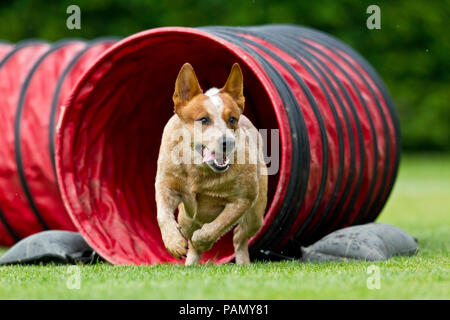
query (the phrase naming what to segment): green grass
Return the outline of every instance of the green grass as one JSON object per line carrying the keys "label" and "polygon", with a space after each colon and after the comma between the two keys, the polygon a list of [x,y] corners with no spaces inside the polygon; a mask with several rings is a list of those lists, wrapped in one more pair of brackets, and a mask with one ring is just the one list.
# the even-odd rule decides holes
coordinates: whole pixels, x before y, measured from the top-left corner
{"label": "green grass", "polygon": [[[259,263],[241,267],[233,265],[211,265],[187,268],[169,265],[147,266],[114,266],[103,264],[80,267],[81,281],[80,289],[69,289],[67,283],[73,273],[67,266],[52,266],[0,267],[0,298],[7,299],[450,299],[449,257],[450,229],[450,156],[432,157],[410,156],[403,159],[399,177],[392,195],[379,220],[402,228],[419,239],[420,252],[415,257],[396,257],[386,262],[370,263],[363,262],[347,263],[328,263],[324,264],[291,262],[269,263]],[[366,284],[368,277],[367,268],[373,264],[380,268],[380,289],[369,290]]]}

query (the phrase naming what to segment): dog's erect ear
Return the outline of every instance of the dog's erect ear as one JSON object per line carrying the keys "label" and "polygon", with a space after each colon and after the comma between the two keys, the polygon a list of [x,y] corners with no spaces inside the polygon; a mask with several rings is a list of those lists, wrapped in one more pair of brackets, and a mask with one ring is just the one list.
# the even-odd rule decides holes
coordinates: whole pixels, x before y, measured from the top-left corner
{"label": "dog's erect ear", "polygon": [[243,93],[243,76],[242,71],[238,63],[234,63],[231,70],[230,74],[224,86],[221,91],[228,93],[235,101],[243,113],[244,108],[245,100]]}
{"label": "dog's erect ear", "polygon": [[185,63],[182,67],[178,74],[176,81],[175,87],[175,91],[173,97],[175,112],[178,113],[180,107],[184,105],[194,97],[199,94],[203,92],[200,86],[197,78],[194,71],[193,67],[189,63]]}

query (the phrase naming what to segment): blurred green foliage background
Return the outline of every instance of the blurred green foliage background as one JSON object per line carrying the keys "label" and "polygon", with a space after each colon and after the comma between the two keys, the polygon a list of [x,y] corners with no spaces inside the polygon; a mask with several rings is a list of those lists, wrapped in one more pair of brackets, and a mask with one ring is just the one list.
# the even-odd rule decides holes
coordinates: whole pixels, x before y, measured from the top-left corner
{"label": "blurred green foliage background", "polygon": [[[84,0],[78,1],[0,0],[0,39],[16,42],[26,38],[41,38],[53,41],[69,37],[93,38],[108,35],[126,36],[150,28],[164,26],[239,25],[251,25],[273,23],[293,23],[309,26],[328,32],[349,44],[362,54],[378,71],[386,83],[395,101],[400,118],[403,138],[403,148],[407,151],[450,151],[450,88],[449,75],[450,31],[449,27],[450,1],[446,0],[359,1],[343,0],[202,0],[170,0]],[[367,15],[366,10],[371,3],[381,7],[381,30],[369,30],[366,26]],[[66,27],[67,7],[74,4],[81,8],[81,30],[70,30]]]}

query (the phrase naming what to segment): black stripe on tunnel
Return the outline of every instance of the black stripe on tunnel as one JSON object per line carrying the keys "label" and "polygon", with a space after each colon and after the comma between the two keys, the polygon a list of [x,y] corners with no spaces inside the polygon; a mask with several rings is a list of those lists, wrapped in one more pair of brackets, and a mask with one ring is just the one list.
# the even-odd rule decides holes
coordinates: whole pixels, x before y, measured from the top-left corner
{"label": "black stripe on tunnel", "polygon": [[14,133],[14,142],[16,162],[20,181],[29,205],[40,224],[44,230],[49,230],[50,228],[45,220],[40,213],[32,194],[27,181],[24,169],[21,146],[21,119],[22,117],[27,89],[34,74],[46,57],[58,49],[62,48],[66,45],[80,40],[66,39],[53,44],[43,55],[42,54],[32,67],[22,85],[21,89],[15,118]]}
{"label": "black stripe on tunnel", "polygon": [[[340,221],[347,221],[352,208],[355,202],[358,198],[360,188],[363,180],[364,168],[366,164],[366,158],[363,146],[364,146],[362,129],[360,120],[354,104],[351,98],[347,89],[343,85],[339,78],[338,78],[332,73],[331,73],[337,82],[347,101],[351,109],[352,114],[357,128],[358,134],[359,156],[361,169],[358,176],[355,188],[353,192],[349,201],[349,204]],[[294,40],[300,40],[298,35],[303,35],[304,29],[298,30],[297,26],[283,25],[271,25],[269,26],[260,26],[250,28],[253,30],[266,30],[268,29],[272,31],[279,29],[283,32],[276,32],[279,34],[283,34],[284,31],[292,34],[290,35],[296,39]],[[337,209],[339,205],[341,209],[344,204],[346,199],[341,199],[342,204],[339,201]],[[298,248],[298,241],[294,240],[299,237],[294,237],[292,241]],[[322,54],[324,58],[331,60],[330,59],[326,54]],[[334,63],[332,59],[331,61]]]}
{"label": "black stripe on tunnel", "polygon": [[[347,62],[350,67],[358,76],[363,82],[368,89],[371,96],[376,105],[379,114],[382,122],[385,139],[386,148],[385,152],[386,156],[384,161],[382,178],[381,182],[380,189],[377,194],[374,198],[373,204],[376,204],[379,200],[385,189],[383,187],[385,184],[387,179],[390,160],[390,154],[391,142],[389,136],[389,130],[387,125],[386,118],[381,108],[380,103],[368,82],[356,68],[344,57],[338,52],[328,45],[321,42],[318,42],[325,46],[334,53]],[[363,204],[361,209],[361,213],[357,216],[354,222],[356,224],[360,224],[363,220],[372,210],[369,206],[372,193],[371,191]],[[301,43],[315,51],[320,52],[324,55],[321,50],[301,40],[300,41]],[[340,67],[337,62],[333,61],[335,65]],[[376,183],[376,179],[373,182],[374,185]]]}
{"label": "black stripe on tunnel", "polygon": [[401,138],[399,121],[392,102],[392,99],[383,81],[375,70],[359,53],[355,51],[349,46],[328,34],[306,27],[302,27],[294,25],[273,25],[273,26],[285,31],[289,29],[297,33],[301,30],[311,35],[311,39],[325,46],[353,67],[346,57],[342,56],[335,48],[337,48],[350,55],[364,70],[374,82],[381,93],[384,99],[394,129],[395,141],[395,155],[393,164],[389,164],[392,169],[392,174],[390,180],[385,188],[384,187],[385,198],[380,200],[378,204],[376,204],[364,221],[373,221],[380,212],[392,190],[398,171],[401,154]]}
{"label": "black stripe on tunnel", "polygon": [[[323,224],[326,223],[330,224],[330,221],[334,221],[337,217],[339,210],[347,198],[354,180],[355,168],[355,143],[350,118],[340,98],[336,99],[344,119],[348,137],[350,150],[349,154],[350,158],[349,173],[347,181],[343,189],[342,195],[336,205],[335,209],[331,213],[330,211],[337,199],[331,199],[324,211],[324,213],[320,218],[319,222],[313,226],[310,232],[313,236],[313,237],[318,234],[320,228],[324,230]],[[304,49],[296,39],[283,35],[282,35],[290,44],[295,52],[301,53],[305,57],[307,57],[309,62],[315,67],[330,89],[333,96],[339,97],[336,86],[331,83],[330,78],[331,77],[342,92],[342,85],[339,80],[331,71],[327,66],[317,59],[309,52]],[[339,124],[338,117],[333,107],[333,104],[330,104],[335,120],[339,134],[342,129]],[[341,185],[342,171],[341,169],[339,173],[340,176],[336,182],[335,197],[337,197],[337,192]],[[340,147],[340,163],[339,167],[342,168],[344,150]],[[359,140],[362,144],[362,134],[360,134]],[[345,99],[348,104],[353,103],[347,99]],[[323,89],[326,93],[329,97],[328,91]],[[324,70],[328,73],[326,74],[322,71]]]}
{"label": "black stripe on tunnel", "polygon": [[[293,41],[287,38],[282,38],[287,42],[281,42],[274,39],[271,33],[265,32],[259,32],[264,35],[263,40],[270,42],[287,53],[305,68],[313,77],[319,85],[324,93],[328,102],[329,107],[332,112],[338,135],[338,144],[339,156],[338,175],[334,190],[326,208],[319,218],[319,220],[312,228],[310,233],[314,233],[328,216],[330,210],[335,202],[342,179],[343,164],[344,158],[343,139],[342,128],[336,111],[336,107],[329,96],[329,92],[325,88],[315,72],[297,56],[297,51],[305,57],[312,58],[305,50],[298,48],[292,49]],[[318,208],[321,203],[321,199],[317,199],[317,202],[309,214],[308,212],[308,218],[297,232],[301,234],[310,226]],[[308,60],[311,64],[326,81],[326,77],[323,73],[312,60]],[[331,87],[329,81],[327,84]]]}
{"label": "black stripe on tunnel", "polygon": [[[289,231],[289,226],[291,226],[299,211],[305,191],[303,191],[303,195],[301,199],[297,198],[292,199],[287,195],[283,203],[290,202],[290,209],[284,212],[280,212],[274,220],[269,228],[270,231],[275,230],[270,233],[271,238],[262,236],[263,240],[258,241],[259,249],[267,250],[276,248],[284,238],[283,236]],[[324,171],[328,168],[327,159],[328,161],[327,153],[328,151],[325,139],[323,121],[316,105],[314,98],[306,85],[303,81],[292,68],[277,56],[266,48],[248,39],[241,37],[229,32],[243,32],[234,28],[220,28],[222,35],[230,35],[231,38],[241,40],[242,42],[237,41],[238,45],[254,52],[254,50],[242,43],[245,42],[261,50],[286,68],[300,85],[305,93],[310,104],[315,112],[318,122],[322,124],[321,129],[321,133],[322,145],[325,149],[323,151],[325,165],[323,167]],[[282,97],[287,93],[292,103],[288,103],[284,102],[284,107],[288,109],[294,108],[299,117],[294,119],[288,118],[293,121],[300,119],[303,124],[304,120],[301,114],[301,109],[297,102],[296,98],[291,91],[289,86],[276,69],[269,64],[274,70],[277,77],[281,77],[281,82],[286,90],[285,92],[280,92]],[[289,184],[294,180],[294,185],[303,182],[302,188],[306,188],[307,184],[307,180],[299,180],[296,175],[291,174]],[[296,150],[294,148],[293,153],[293,169],[305,162],[295,162],[295,154]],[[326,171],[322,176],[322,185],[324,186],[326,179]],[[308,172],[309,170],[309,149],[304,150],[308,156]],[[310,145],[303,145],[299,146],[304,149]],[[307,137],[306,127],[303,134]],[[276,85],[279,91],[283,87]],[[291,186],[288,186],[289,193]],[[276,79],[274,76],[270,79]],[[221,30],[226,29],[225,32]]]}
{"label": "black stripe on tunnel", "polygon": [[[31,39],[29,40],[22,41],[18,43],[14,46],[14,47],[0,62],[0,68],[2,68],[5,63],[15,54],[19,52],[20,50],[29,46],[41,44],[45,44],[46,42],[39,39]],[[3,211],[0,206],[0,219],[3,224],[10,235],[16,242],[21,240],[21,236],[16,233],[14,229],[8,221]]]}
{"label": "black stripe on tunnel", "polygon": [[[345,188],[343,194],[339,200],[330,216],[330,220],[324,225],[324,229],[328,226],[332,225],[336,220],[347,199],[354,181],[355,170],[356,168],[355,159],[356,155],[355,144],[355,138],[351,129],[351,122],[348,114],[340,99],[337,99],[342,109],[346,124],[346,126],[349,131],[350,142],[350,168],[349,177]],[[358,144],[358,146],[363,146],[363,136],[360,122],[352,100],[347,90],[344,86],[341,81],[328,67],[325,63],[315,57],[310,58],[327,72],[336,84],[342,94],[345,101],[349,107],[351,113],[355,124]],[[359,154],[360,166],[364,168],[365,162],[365,155],[363,147],[359,147]],[[356,180],[355,190],[358,190],[363,178],[363,170],[360,170]],[[339,96],[334,86],[330,86],[332,89],[334,95]],[[353,202],[358,192],[353,192],[352,197],[354,199],[349,202]],[[327,83],[330,79],[326,79]]]}
{"label": "black stripe on tunnel", "polygon": [[[282,228],[284,219],[290,215],[293,210],[298,211],[298,207],[301,203],[306,191],[306,183],[300,184],[301,181],[307,181],[309,173],[309,143],[306,131],[304,120],[296,100],[284,79],[274,67],[252,48],[238,41],[234,35],[226,33],[224,28],[215,28],[207,28],[207,30],[243,48],[254,56],[263,67],[274,83],[279,93],[288,116],[288,120],[291,128],[296,129],[291,131],[292,147],[293,152],[291,162],[291,173],[284,201],[283,202],[280,211],[265,234],[250,248],[251,253],[255,256],[261,253],[265,254],[268,250],[273,248],[278,240],[277,234]],[[300,162],[304,166],[297,166]],[[300,144],[296,141],[300,139]],[[263,258],[268,258],[264,254]]]}
{"label": "black stripe on tunnel", "polygon": [[[370,126],[370,130],[373,140],[373,148],[374,152],[373,157],[373,164],[372,168],[373,172],[371,179],[371,182],[368,189],[366,198],[359,211],[358,216],[363,214],[360,212],[365,212],[371,197],[376,183],[378,172],[378,141],[374,126],[369,110],[358,89],[354,81],[346,71],[333,59],[327,55],[323,54],[346,78],[350,84],[353,90],[358,97],[359,102],[360,101],[367,119]],[[309,38],[306,30],[289,27],[282,31],[287,32],[293,36]],[[354,202],[350,203],[344,215],[347,217],[353,210],[356,200],[359,199],[359,190],[355,194]],[[340,226],[348,223],[348,219],[343,219]],[[318,42],[316,38],[312,39],[316,42]]]}
{"label": "black stripe on tunnel", "polygon": [[63,84],[66,77],[82,56],[93,47],[97,44],[104,42],[110,42],[120,40],[116,37],[104,37],[92,40],[86,43],[86,47],[76,54],[60,76],[53,96],[52,101],[50,116],[49,125],[49,150],[53,168],[55,175],[56,180],[55,150],[55,139],[56,127],[55,129],[56,121],[56,114],[58,107],[58,101],[61,89]]}
{"label": "black stripe on tunnel", "polygon": [[[308,154],[309,145],[306,129],[300,108],[287,83],[278,71],[263,58],[260,62],[274,83],[283,101],[283,105],[288,115],[288,119],[293,121],[295,130],[291,137],[292,141],[292,153],[290,177],[282,207],[267,231],[251,249],[252,252],[260,252],[264,254],[263,258],[267,258],[267,254],[278,246],[278,242],[282,240],[279,236],[279,232],[283,232],[286,219],[292,216],[292,212],[297,212],[303,200],[306,190],[307,183],[303,183],[308,180],[309,172],[309,152]],[[260,58],[261,56],[256,51],[242,43],[239,45]],[[301,155],[308,158],[303,160],[297,152],[299,142],[300,148],[305,149]],[[294,120],[292,119],[301,119],[301,126]],[[301,162],[304,166],[297,166]],[[296,138],[301,137],[300,141]]]}

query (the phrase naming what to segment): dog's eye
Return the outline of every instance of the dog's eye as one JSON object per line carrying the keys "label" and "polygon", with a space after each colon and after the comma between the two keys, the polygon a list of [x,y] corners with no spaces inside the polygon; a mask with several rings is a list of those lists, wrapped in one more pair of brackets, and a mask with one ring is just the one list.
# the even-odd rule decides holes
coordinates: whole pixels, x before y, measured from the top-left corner
{"label": "dog's eye", "polygon": [[210,121],[211,120],[207,117],[203,117],[197,120],[197,121],[201,122],[203,124],[208,124]]}
{"label": "dog's eye", "polygon": [[235,117],[231,116],[229,119],[229,123],[232,125],[236,124],[237,123],[237,119]]}

